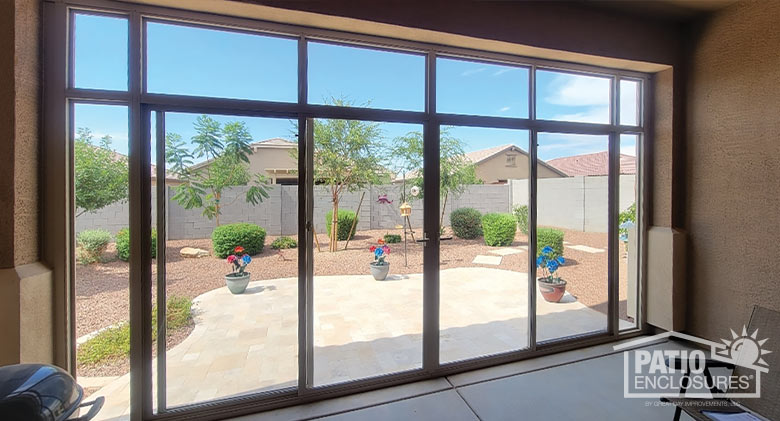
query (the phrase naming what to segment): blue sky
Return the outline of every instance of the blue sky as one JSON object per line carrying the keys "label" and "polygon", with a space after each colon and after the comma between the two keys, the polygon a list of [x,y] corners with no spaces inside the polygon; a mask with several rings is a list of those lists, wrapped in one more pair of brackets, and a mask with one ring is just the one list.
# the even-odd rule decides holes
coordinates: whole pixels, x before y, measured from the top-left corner
{"label": "blue sky", "polygon": [[[297,40],[153,23],[148,23],[148,85],[149,92],[289,102],[297,101]],[[387,109],[422,111],[424,107],[424,60],[422,56],[312,42],[309,46],[309,103],[324,103],[334,97],[346,99],[356,105]],[[528,117],[528,70],[524,68],[443,58],[437,59],[437,107],[439,112],[495,116]],[[75,83],[78,88],[127,90],[127,20],[84,15],[76,17]],[[537,75],[537,116],[544,119],[606,123],[609,115],[609,79],[538,70]],[[112,135],[114,148],[121,153],[127,153],[127,107],[77,104],[75,108],[75,127],[90,127],[97,137],[107,134]],[[539,135],[539,157],[544,160],[606,150],[606,137],[556,134]],[[510,143],[528,149],[528,131],[459,127],[450,129],[450,134],[463,140],[468,151]],[[293,139],[291,121],[282,119],[213,116],[221,122],[241,120],[246,122],[255,141],[277,137]],[[621,114],[625,123],[635,123],[637,83],[625,81],[622,86]],[[194,134],[192,124],[198,115],[167,113],[166,131],[180,133],[186,141]],[[413,130],[421,130],[421,126],[385,123],[381,126],[385,142]],[[622,153],[635,154],[635,137],[623,136],[621,143]]]}

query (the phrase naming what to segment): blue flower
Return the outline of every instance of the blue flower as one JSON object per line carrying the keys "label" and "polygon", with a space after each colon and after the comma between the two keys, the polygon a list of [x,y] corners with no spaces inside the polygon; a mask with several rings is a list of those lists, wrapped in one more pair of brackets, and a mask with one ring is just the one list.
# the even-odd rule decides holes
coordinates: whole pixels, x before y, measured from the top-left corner
{"label": "blue flower", "polygon": [[536,262],[536,263],[538,267],[543,265],[544,263],[544,256],[538,256]]}
{"label": "blue flower", "polygon": [[551,260],[547,262],[547,267],[550,272],[553,273],[558,269],[559,265],[557,261],[555,260]]}
{"label": "blue flower", "polygon": [[558,256],[560,257],[557,257],[557,262],[561,265],[565,264],[565,260],[562,256]]}
{"label": "blue flower", "polygon": [[621,229],[624,229],[633,228],[635,225],[633,221],[628,220],[619,225],[620,230]]}
{"label": "blue flower", "polygon": [[542,249],[542,253],[545,254],[549,254],[553,252],[554,251],[550,246],[546,246]]}
{"label": "blue flower", "polygon": [[627,242],[628,240],[628,234],[624,233],[622,234],[621,234],[619,238],[621,242]]}
{"label": "blue flower", "polygon": [[250,263],[252,259],[251,258],[248,254],[244,254],[242,257],[242,261],[243,261],[245,265]]}
{"label": "blue flower", "polygon": [[383,252],[382,248],[377,248],[374,252],[375,256],[378,257],[382,256],[384,254],[384,250]]}

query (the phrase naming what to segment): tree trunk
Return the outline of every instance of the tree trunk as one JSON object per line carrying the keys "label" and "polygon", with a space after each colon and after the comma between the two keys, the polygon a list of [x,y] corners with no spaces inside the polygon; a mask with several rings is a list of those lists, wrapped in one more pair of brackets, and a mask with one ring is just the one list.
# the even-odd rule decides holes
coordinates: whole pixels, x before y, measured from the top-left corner
{"label": "tree trunk", "polygon": [[329,251],[333,252],[337,251],[338,247],[338,240],[337,236],[338,230],[338,219],[339,199],[337,194],[334,194],[333,199],[333,207],[331,232],[330,233]]}
{"label": "tree trunk", "polygon": [[441,215],[440,218],[440,233],[441,235],[441,230],[443,226],[443,220],[447,203],[448,196],[448,192],[446,192],[444,198]]}
{"label": "tree trunk", "polygon": [[221,194],[220,192],[216,192],[214,193],[215,199],[215,216],[216,226],[219,227],[220,225],[220,210],[221,212],[220,205]]}

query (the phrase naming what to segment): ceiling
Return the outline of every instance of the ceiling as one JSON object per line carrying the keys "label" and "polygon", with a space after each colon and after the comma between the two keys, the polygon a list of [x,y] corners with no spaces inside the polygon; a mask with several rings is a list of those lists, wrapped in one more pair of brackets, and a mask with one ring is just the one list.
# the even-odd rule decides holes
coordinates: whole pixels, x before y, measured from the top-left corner
{"label": "ceiling", "polygon": [[651,16],[659,19],[675,21],[682,21],[698,17],[719,10],[741,0],[581,0],[583,3],[600,8],[606,9],[617,10],[630,14],[636,15]]}

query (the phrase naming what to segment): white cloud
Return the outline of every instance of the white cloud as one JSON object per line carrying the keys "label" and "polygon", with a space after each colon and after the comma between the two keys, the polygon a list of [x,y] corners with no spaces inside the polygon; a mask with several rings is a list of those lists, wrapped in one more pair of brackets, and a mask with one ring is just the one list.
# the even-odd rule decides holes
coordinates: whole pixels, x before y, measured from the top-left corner
{"label": "white cloud", "polygon": [[581,112],[568,114],[561,114],[553,116],[553,120],[576,122],[598,123],[609,124],[609,105],[603,106],[589,107],[585,110]]}
{"label": "white cloud", "polygon": [[510,72],[515,70],[517,69],[511,68],[502,68],[493,73],[492,76],[499,76],[505,73]]}
{"label": "white cloud", "polygon": [[609,102],[609,94],[610,80],[601,78],[569,75],[559,75],[548,85],[548,89],[552,92],[544,98],[550,104],[569,106],[608,106]]}
{"label": "white cloud", "polygon": [[506,106],[501,108],[500,107],[499,112],[505,112],[510,110],[511,108],[510,106]]}
{"label": "white cloud", "polygon": [[484,71],[487,70],[486,67],[479,67],[481,68],[471,69],[467,70],[461,73],[461,76],[467,77]]}

